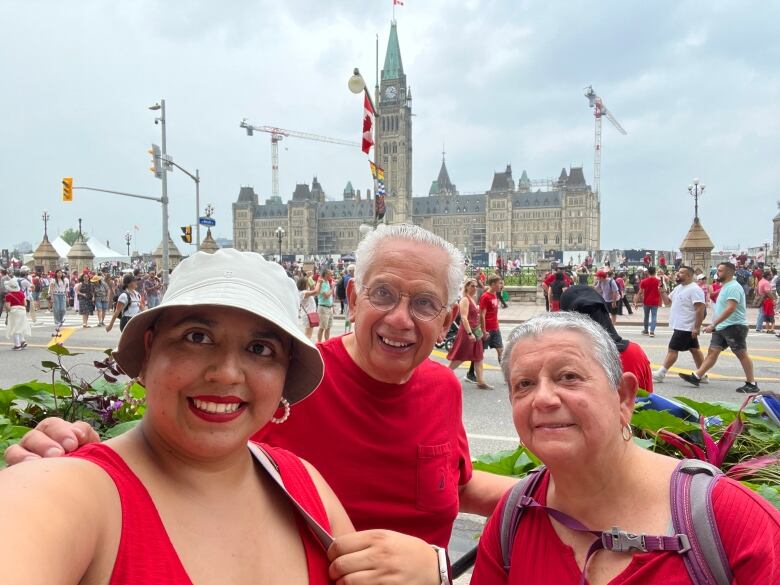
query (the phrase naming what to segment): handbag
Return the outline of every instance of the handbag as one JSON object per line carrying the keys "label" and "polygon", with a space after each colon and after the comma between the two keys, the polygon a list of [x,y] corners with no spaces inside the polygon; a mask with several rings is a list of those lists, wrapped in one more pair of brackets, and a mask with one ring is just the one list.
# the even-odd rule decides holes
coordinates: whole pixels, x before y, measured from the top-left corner
{"label": "handbag", "polygon": [[318,327],[320,324],[319,316],[317,312],[308,312],[310,313],[306,313],[310,328]]}

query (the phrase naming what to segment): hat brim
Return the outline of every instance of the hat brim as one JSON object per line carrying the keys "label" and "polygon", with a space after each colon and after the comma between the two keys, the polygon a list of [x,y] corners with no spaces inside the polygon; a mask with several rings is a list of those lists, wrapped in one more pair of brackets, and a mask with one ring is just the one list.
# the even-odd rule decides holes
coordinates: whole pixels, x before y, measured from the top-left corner
{"label": "hat brim", "polygon": [[[246,298],[247,290],[225,283],[214,297],[204,304],[202,295],[198,295],[198,288],[193,289],[153,308],[142,312],[131,318],[121,335],[117,349],[113,352],[113,356],[120,368],[129,376],[134,378],[139,375],[145,359],[144,334],[156,321],[166,309],[174,307],[222,307],[237,308],[237,302]],[[268,295],[265,299],[267,305],[266,310],[239,309],[267,320],[289,335],[293,341],[292,354],[284,386],[283,395],[291,405],[309,396],[319,385],[325,372],[322,358],[318,350],[304,334],[296,324],[279,318],[285,312],[277,298]],[[213,287],[209,292],[213,295]],[[280,305],[277,309],[274,304]]]}

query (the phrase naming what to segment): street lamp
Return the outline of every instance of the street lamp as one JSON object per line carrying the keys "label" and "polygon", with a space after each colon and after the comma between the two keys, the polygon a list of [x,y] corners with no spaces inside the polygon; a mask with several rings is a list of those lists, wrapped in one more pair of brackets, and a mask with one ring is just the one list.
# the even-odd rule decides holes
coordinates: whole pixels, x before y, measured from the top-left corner
{"label": "street lamp", "polygon": [[124,234],[124,239],[126,243],[127,249],[127,253],[129,259],[130,256],[130,244],[132,239],[132,235],[129,231]]}
{"label": "street lamp", "polygon": [[[379,113],[371,97],[364,79],[360,73],[359,68],[354,68],[353,74],[348,81],[348,87],[352,93],[359,94],[364,93],[368,100],[374,113],[374,122],[371,131],[371,137],[374,147],[374,162],[378,164],[378,159],[376,142],[377,136],[377,128]],[[372,202],[373,212],[373,227],[374,229],[378,226],[377,201],[378,201],[376,192],[378,187],[376,178],[374,178],[374,201]],[[366,127],[364,122],[364,132]]]}
{"label": "street lamp", "polygon": [[698,178],[693,178],[693,185],[689,185],[688,188],[689,194],[694,197],[695,205],[695,216],[694,221],[698,223],[698,199],[703,193],[705,189],[705,185],[703,184],[700,185]]}
{"label": "street lamp", "polygon": [[280,266],[282,263],[282,240],[285,234],[285,230],[280,226],[276,228],[275,233],[278,241],[279,251],[279,260]]}
{"label": "street lamp", "polygon": [[42,219],[44,223],[44,240],[48,240],[47,230],[47,226],[49,219],[50,221],[50,216],[46,210],[44,210],[42,215]]}
{"label": "street lamp", "polygon": [[166,127],[165,100],[161,98],[160,102],[156,103],[147,109],[154,111],[160,111],[160,116],[155,118],[155,124],[161,124],[161,167],[163,171],[161,176],[162,186],[162,194],[161,198],[162,210],[162,229],[163,233],[162,246],[162,257],[163,287],[167,288],[169,276],[169,230],[167,184],[167,173],[169,168],[167,160]]}

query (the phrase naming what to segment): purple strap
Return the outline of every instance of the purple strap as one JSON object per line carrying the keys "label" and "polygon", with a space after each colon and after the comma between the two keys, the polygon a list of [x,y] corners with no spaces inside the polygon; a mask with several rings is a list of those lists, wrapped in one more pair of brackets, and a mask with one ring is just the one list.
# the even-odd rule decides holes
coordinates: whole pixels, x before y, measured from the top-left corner
{"label": "purple strap", "polygon": [[593,555],[602,549],[614,552],[624,552],[635,550],[642,552],[672,551],[681,554],[688,552],[691,548],[688,538],[685,534],[678,534],[674,536],[657,536],[639,535],[627,532],[615,527],[608,531],[591,530],[574,518],[556,509],[541,505],[530,496],[522,496],[518,503],[518,508],[539,508],[566,527],[574,531],[592,534],[597,538],[589,548],[586,555],[580,585],[585,585],[587,568],[589,562]]}

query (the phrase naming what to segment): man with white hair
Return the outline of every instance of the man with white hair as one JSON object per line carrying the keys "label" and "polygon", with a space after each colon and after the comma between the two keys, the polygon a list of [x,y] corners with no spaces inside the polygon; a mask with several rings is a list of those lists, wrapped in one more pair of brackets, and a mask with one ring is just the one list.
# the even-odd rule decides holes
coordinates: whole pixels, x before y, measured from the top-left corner
{"label": "man with white hair", "polygon": [[[323,381],[312,395],[294,406],[286,423],[264,427],[253,438],[290,450],[314,465],[330,484],[359,532],[338,538],[329,550],[331,577],[335,582],[348,575],[350,585],[393,583],[437,585],[448,582],[446,549],[458,511],[490,515],[503,492],[516,480],[472,470],[467,438],[462,421],[462,387],[451,370],[429,358],[436,340],[448,330],[451,310],[464,276],[463,256],[450,243],[415,225],[381,226],[366,236],[357,249],[355,273],[347,292],[354,332],[318,344],[326,367]],[[84,427],[71,427],[62,421],[48,420],[39,431],[30,431],[21,444],[10,448],[5,456],[12,464],[38,453],[72,451],[78,444],[98,439]]]}

